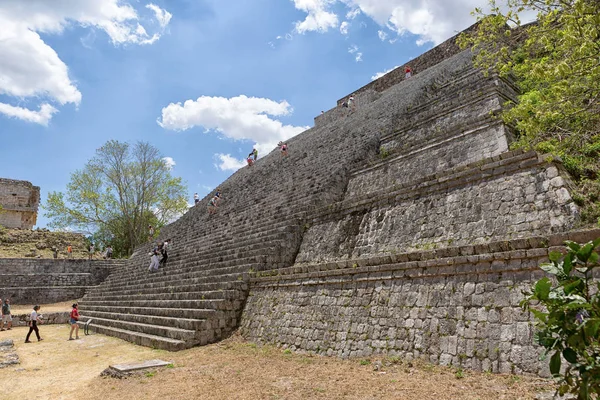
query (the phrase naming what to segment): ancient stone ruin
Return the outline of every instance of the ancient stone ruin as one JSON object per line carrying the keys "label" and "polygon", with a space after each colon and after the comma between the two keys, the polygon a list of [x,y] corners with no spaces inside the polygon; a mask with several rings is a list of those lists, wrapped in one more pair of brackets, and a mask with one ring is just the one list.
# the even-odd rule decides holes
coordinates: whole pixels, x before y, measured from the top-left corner
{"label": "ancient stone ruin", "polygon": [[249,340],[340,357],[365,357],[375,354],[387,354],[495,372],[544,373],[544,363],[539,362],[529,316],[519,309],[522,293],[539,275],[538,263],[567,238],[583,240],[600,235],[598,231],[572,231],[578,220],[578,210],[569,193],[570,180],[559,162],[534,152],[510,151],[512,132],[494,117],[507,99],[514,99],[518,91],[512,82],[493,75],[487,76],[472,66],[472,53],[458,50],[453,39],[413,61],[415,75],[405,81],[398,70],[356,93],[357,107],[355,113],[338,106],[316,119],[316,126],[288,141],[290,155],[283,159],[275,152],[242,169],[220,185],[224,198],[216,215],[207,214],[208,197],[160,233],[162,239],[173,238],[168,265],[152,275],[147,271],[149,246],[140,247],[124,267],[112,273],[104,283],[90,290],[80,305],[84,321],[93,317],[93,330],[147,346],[176,350],[218,341],[237,329]]}
{"label": "ancient stone ruin", "polygon": [[0,178],[0,226],[11,228],[32,229],[36,223],[38,210],[40,199],[40,188],[37,186],[33,186],[30,182]]}

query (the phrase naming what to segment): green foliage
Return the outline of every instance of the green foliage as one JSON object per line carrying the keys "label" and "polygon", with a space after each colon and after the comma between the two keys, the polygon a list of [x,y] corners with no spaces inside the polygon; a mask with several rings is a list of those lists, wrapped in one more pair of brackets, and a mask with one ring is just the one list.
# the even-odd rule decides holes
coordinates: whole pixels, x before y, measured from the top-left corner
{"label": "green foliage", "polygon": [[[503,8],[494,0],[490,0],[491,11],[488,15],[478,8],[474,12],[480,23],[478,30],[459,39],[459,43],[476,51],[475,64],[483,69],[494,71],[505,77],[515,78],[521,93],[517,104],[512,104],[500,115],[504,121],[515,128],[518,137],[514,147],[530,149],[559,156],[567,169],[574,177],[578,186],[575,193],[582,208],[582,220],[589,223],[600,223],[600,161],[600,3],[596,0],[505,0]],[[538,22],[514,29],[508,27],[521,24],[518,15],[524,11],[537,12]]]}
{"label": "green foliage", "polygon": [[[566,255],[556,252],[550,254],[550,263],[543,264],[539,267],[554,278],[543,277],[534,285],[532,294],[522,301],[521,306],[533,314],[537,325],[536,341],[546,349],[545,356],[551,354],[549,364],[551,372],[559,384],[558,392],[562,395],[566,393],[576,394],[578,400],[599,399],[600,392],[600,283],[592,281],[594,270],[600,266],[597,249],[600,244],[600,238],[582,245],[572,242],[566,242],[568,251]],[[562,358],[567,362],[566,368],[561,372]]]}
{"label": "green foliage", "polygon": [[133,145],[112,140],[108,142],[96,151],[96,155],[81,169],[73,172],[65,192],[50,192],[45,208],[45,215],[51,219],[50,227],[59,228],[72,228],[90,233],[95,243],[112,244],[115,256],[128,256],[136,246],[148,240],[147,226],[151,225],[158,229],[187,210],[186,189],[181,179],[172,177],[168,166],[164,161],[158,149],[148,143],[140,142]]}

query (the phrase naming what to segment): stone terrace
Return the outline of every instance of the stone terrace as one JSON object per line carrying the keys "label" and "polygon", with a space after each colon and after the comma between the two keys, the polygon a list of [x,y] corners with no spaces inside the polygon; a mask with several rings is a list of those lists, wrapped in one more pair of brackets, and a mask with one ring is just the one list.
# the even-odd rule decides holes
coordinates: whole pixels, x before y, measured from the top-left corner
{"label": "stone terrace", "polygon": [[0,299],[10,298],[13,304],[46,304],[72,300],[82,298],[87,290],[103,282],[112,271],[122,266],[124,262],[116,260],[100,261],[72,260],[0,258]]}

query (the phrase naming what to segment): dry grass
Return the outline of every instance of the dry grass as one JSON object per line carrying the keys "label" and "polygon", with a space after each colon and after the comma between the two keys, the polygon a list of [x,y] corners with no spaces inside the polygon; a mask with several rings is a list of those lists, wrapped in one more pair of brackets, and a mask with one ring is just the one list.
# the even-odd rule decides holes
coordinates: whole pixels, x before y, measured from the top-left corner
{"label": "dry grass", "polygon": [[[346,360],[290,353],[270,346],[259,347],[235,337],[218,344],[172,353],[136,346],[120,340],[100,335],[87,336],[78,341],[68,341],[68,326],[41,326],[44,341],[24,345],[25,327],[0,333],[0,340],[10,337],[15,338],[22,365],[2,370],[3,382],[10,382],[11,394],[0,391],[0,398],[73,399],[84,398],[92,400],[128,399],[228,399],[250,400],[261,399],[360,399],[477,400],[534,399],[539,389],[548,389],[550,383],[539,379],[464,372],[464,377],[459,379],[456,370],[419,363],[398,362],[375,372],[373,365],[359,360]],[[100,372],[110,364],[148,360],[156,358],[173,362],[173,367],[122,380],[99,377]]]}

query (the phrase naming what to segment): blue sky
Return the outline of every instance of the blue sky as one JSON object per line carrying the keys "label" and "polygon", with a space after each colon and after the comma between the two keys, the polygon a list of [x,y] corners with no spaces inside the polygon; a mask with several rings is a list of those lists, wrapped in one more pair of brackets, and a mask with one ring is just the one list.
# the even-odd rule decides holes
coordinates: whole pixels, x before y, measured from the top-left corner
{"label": "blue sky", "polygon": [[[49,191],[64,191],[72,171],[82,167],[107,140],[149,141],[175,162],[172,173],[188,182],[190,200],[195,191],[202,197],[234,171],[238,163],[257,142],[260,152],[312,125],[314,116],[334,106],[337,99],[370,82],[374,75],[410,60],[474,22],[469,11],[486,0],[256,0],[162,0],[142,1],[92,0],[81,2],[74,0],[30,0],[25,11],[20,0],[2,0],[0,10],[0,177],[27,180],[41,187],[43,204]],[[43,227],[48,223],[41,210],[37,225]]]}

